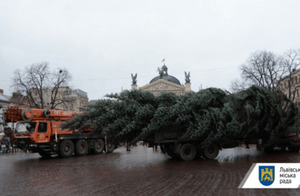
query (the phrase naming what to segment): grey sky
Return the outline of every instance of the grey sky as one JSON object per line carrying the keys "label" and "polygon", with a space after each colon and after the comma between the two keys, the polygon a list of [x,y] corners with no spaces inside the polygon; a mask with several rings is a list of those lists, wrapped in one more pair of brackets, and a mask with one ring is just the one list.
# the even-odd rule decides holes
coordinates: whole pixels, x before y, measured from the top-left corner
{"label": "grey sky", "polygon": [[269,50],[279,54],[291,48],[296,49],[300,48],[300,0],[201,0],[197,1],[187,0],[44,0],[0,0],[0,66],[1,70],[0,87],[5,90],[5,94],[11,94],[13,90],[10,86],[13,73],[16,69],[44,61],[49,62],[50,68],[65,67],[72,73],[71,87],[86,91],[90,99],[101,99],[106,93],[119,92],[123,89],[130,89],[131,81],[131,73],[138,73],[137,82],[138,86],[146,85],[154,77],[158,75],[157,67],[161,66],[161,61],[164,57],[169,70],[169,74],[175,76],[184,84],[184,71],[191,71],[192,90],[197,91],[202,84],[202,88],[213,87],[229,89],[231,81],[239,77],[239,66],[245,62],[250,54],[258,50]]}

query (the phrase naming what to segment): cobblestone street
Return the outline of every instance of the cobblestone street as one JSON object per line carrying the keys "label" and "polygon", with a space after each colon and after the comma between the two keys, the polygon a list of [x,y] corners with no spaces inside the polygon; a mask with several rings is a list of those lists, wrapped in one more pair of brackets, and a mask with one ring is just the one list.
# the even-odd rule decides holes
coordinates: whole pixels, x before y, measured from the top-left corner
{"label": "cobblestone street", "polygon": [[296,153],[279,152],[268,155],[257,151],[251,145],[251,149],[239,148],[222,150],[216,160],[204,160],[200,159],[190,162],[186,162],[178,160],[173,160],[158,151],[138,145],[128,152],[123,148],[116,149],[115,153],[98,155],[91,155],[79,157],[65,158],[54,157],[49,159],[43,159],[37,154],[19,152],[14,154],[0,154],[0,192],[1,196],[12,195],[10,196],[21,195],[55,195],[59,196],[66,195],[78,196],[89,195],[198,195],[290,195],[300,195],[300,189],[288,189],[264,190],[254,189],[248,190],[238,189],[238,187],[251,165],[258,162],[300,162],[300,156]]}

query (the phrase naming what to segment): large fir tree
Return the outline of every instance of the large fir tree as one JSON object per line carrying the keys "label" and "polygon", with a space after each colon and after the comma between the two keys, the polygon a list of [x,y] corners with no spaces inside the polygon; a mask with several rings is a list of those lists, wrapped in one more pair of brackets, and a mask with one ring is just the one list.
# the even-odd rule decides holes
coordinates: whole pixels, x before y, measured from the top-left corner
{"label": "large fir tree", "polygon": [[297,112],[296,106],[283,94],[279,91],[270,91],[262,87],[253,86],[248,89],[235,94],[229,94],[220,89],[212,88],[190,93],[180,96],[176,96],[171,93],[163,93],[157,97],[148,92],[143,92],[135,90],[131,91],[124,91],[119,94],[113,94],[107,95],[108,99],[98,101],[97,103],[88,107],[87,111],[64,123],[63,128],[78,129],[83,129],[92,126],[94,134],[106,135],[112,143],[117,143],[125,141],[134,142],[153,138],[156,131],[175,131],[179,133],[178,141],[199,141],[204,145],[208,145],[212,143],[219,143],[226,140],[248,140],[252,138],[262,138],[266,143],[270,144],[277,138],[285,134],[286,128],[294,122]]}

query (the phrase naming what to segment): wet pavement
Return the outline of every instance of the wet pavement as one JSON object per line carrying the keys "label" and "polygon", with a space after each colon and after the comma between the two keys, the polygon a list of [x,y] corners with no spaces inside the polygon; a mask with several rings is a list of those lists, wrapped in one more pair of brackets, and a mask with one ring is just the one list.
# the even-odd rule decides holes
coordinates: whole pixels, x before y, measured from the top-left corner
{"label": "wet pavement", "polygon": [[207,160],[199,159],[191,162],[187,162],[171,159],[166,155],[152,149],[141,146],[137,146],[128,152],[123,148],[116,149],[115,153],[96,155],[90,155],[79,157],[64,158],[55,157],[48,159],[43,159],[37,154],[19,152],[12,154],[0,154],[0,195],[3,196],[9,195],[14,196],[19,195],[28,196],[49,195],[66,196],[70,195],[74,196],[95,195],[150,195],[234,195],[300,195],[300,189],[281,189],[271,190],[249,189],[251,190],[238,189],[239,184],[243,179],[248,170],[253,163],[284,162],[295,163],[300,162],[300,153],[279,152],[268,155],[255,150],[255,147],[251,146],[251,149],[239,148],[222,150],[216,160]]}

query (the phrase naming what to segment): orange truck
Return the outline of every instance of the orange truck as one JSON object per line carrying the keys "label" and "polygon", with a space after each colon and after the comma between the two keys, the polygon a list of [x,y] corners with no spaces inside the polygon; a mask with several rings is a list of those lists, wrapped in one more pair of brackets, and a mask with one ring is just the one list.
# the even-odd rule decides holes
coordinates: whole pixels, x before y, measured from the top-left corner
{"label": "orange truck", "polygon": [[75,152],[75,155],[85,155],[90,152],[97,154],[103,153],[103,151],[112,152],[115,148],[109,144],[105,150],[105,137],[93,134],[90,128],[83,130],[75,130],[61,129],[61,124],[75,115],[81,113],[74,111],[56,110],[42,109],[26,108],[19,106],[10,106],[5,109],[5,122],[11,122],[16,123],[13,136],[15,145],[19,148],[27,151],[39,153],[43,157],[49,157],[52,155],[58,155],[62,157],[71,157]]}

